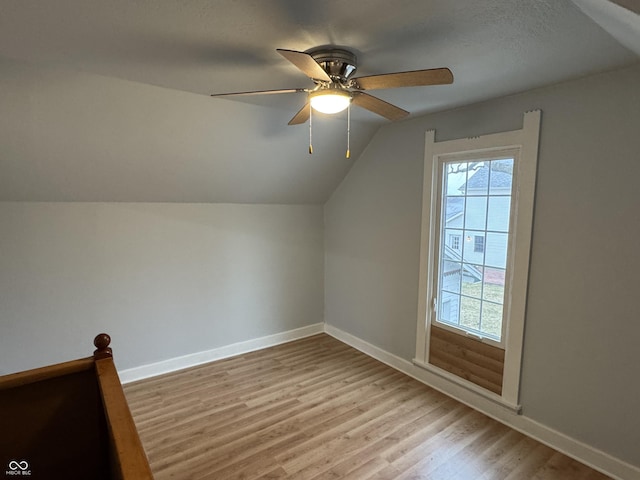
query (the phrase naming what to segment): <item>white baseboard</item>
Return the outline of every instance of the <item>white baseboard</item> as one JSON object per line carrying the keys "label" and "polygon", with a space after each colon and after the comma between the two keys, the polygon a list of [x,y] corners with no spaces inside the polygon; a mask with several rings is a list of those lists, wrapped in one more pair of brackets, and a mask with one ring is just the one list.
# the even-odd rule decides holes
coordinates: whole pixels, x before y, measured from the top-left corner
{"label": "white baseboard", "polygon": [[292,341],[324,332],[324,323],[315,324],[276,334],[227,345],[213,349],[170,359],[124,370],[119,373],[120,381],[124,384],[176,371],[214,361]]}
{"label": "white baseboard", "polygon": [[324,324],[324,331],[339,340],[435,389],[528,436],[617,480],[635,480],[640,479],[640,468],[625,462],[606,453],[535,421],[485,397],[472,390],[452,382],[447,379],[388,352],[357,337],[328,324]]}

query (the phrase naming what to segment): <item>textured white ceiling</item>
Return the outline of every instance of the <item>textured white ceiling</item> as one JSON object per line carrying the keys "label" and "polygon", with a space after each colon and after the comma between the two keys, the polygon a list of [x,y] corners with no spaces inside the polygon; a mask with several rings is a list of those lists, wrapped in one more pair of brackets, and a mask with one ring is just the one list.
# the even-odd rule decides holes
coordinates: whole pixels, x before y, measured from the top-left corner
{"label": "textured white ceiling", "polygon": [[353,111],[352,160],[344,159],[346,125],[343,117],[324,119],[317,116],[313,156],[307,155],[308,127],[285,125],[304,102],[303,94],[213,100],[207,94],[259,89],[310,87],[310,81],[274,51],[278,48],[302,50],[325,44],[347,46],[359,55],[358,75],[449,66],[455,77],[454,85],[377,91],[378,96],[418,115],[487,99],[633,63],[639,58],[631,51],[635,30],[624,33],[624,41],[608,32],[570,0],[394,0],[309,1],[289,0],[60,0],[53,2],[22,0],[1,3],[0,25],[0,200],[140,201],[322,203],[327,199],[379,126],[387,122],[366,111]]}

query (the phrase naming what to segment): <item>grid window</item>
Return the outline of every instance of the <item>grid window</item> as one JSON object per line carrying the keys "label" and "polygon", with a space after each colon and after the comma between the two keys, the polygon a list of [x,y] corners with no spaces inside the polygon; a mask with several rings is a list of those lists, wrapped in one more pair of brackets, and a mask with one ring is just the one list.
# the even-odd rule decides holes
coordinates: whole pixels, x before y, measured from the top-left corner
{"label": "grid window", "polygon": [[[437,321],[473,334],[500,342],[502,335],[509,228],[514,158],[500,158],[479,161],[447,162],[443,164],[440,232],[441,244],[447,239],[450,249],[443,248],[439,253],[438,296],[442,301],[437,316]],[[464,237],[448,233],[457,228],[464,233]]]}
{"label": "grid window", "polygon": [[449,234],[449,244],[452,249],[456,250],[460,250],[460,239],[461,241],[460,235]]}

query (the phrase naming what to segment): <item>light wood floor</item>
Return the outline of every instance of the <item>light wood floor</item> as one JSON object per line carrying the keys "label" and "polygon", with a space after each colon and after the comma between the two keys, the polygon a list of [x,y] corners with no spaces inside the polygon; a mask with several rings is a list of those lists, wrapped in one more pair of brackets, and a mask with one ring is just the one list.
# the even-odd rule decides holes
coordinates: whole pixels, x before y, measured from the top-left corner
{"label": "light wood floor", "polygon": [[606,477],[531,439],[508,428],[336,340],[323,334],[256,352],[127,385],[125,391],[156,479],[315,479],[377,479],[481,480],[498,479],[537,480],[602,479]]}

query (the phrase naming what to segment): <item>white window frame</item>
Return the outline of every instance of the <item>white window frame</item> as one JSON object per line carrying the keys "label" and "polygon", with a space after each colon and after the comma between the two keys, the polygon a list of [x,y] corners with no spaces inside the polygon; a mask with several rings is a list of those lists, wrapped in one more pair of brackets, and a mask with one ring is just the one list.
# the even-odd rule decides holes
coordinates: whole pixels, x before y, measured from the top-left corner
{"label": "white window frame", "polygon": [[[433,162],[437,164],[433,166],[433,173],[439,178],[435,197],[437,204],[435,208],[435,215],[433,219],[435,236],[432,241],[434,242],[433,266],[432,273],[434,278],[432,283],[433,291],[427,293],[430,298],[437,299],[440,288],[439,281],[440,274],[439,270],[440,258],[442,251],[440,243],[440,233],[444,228],[442,224],[443,201],[444,193],[442,189],[444,185],[445,164],[469,161],[487,161],[503,159],[514,159],[514,171],[512,177],[511,199],[513,200],[515,188],[517,184],[517,166],[520,161],[520,149],[506,148],[501,147],[496,149],[486,149],[481,152],[475,151],[471,154],[467,151],[461,153],[457,152],[434,156]],[[509,240],[506,260],[505,295],[503,302],[503,313],[501,327],[500,339],[498,340],[447,322],[437,320],[435,313],[438,307],[437,302],[432,302],[433,310],[430,320],[440,328],[475,338],[483,342],[505,349],[505,327],[510,314],[509,310],[510,291],[511,285],[509,281],[512,266],[511,261],[515,244],[512,239],[511,232],[513,228],[515,206],[511,200],[509,219]],[[474,253],[486,253],[486,231],[481,235],[474,233],[472,239]],[[482,238],[482,250],[477,250],[478,238]],[[487,192],[490,196],[490,185],[487,185]]]}
{"label": "white window frame", "polygon": [[[435,130],[426,131],[425,148],[419,290],[415,364],[423,367],[455,383],[463,386],[514,410],[519,411],[519,390],[525,318],[525,311],[529,266],[538,147],[541,112],[538,110],[524,113],[523,129],[469,138],[435,142]],[[503,342],[505,353],[502,394],[498,395],[430,364],[429,360],[430,326],[434,320],[434,297],[437,286],[434,270],[438,260],[435,256],[439,239],[437,228],[438,209],[440,205],[439,186],[442,180],[439,174],[439,158],[452,155],[471,158],[475,155],[486,155],[488,151],[517,150],[519,159],[514,166],[514,186],[512,192],[510,241],[512,245],[512,254],[507,267],[510,296],[506,298],[504,308],[508,310],[503,327]]]}

